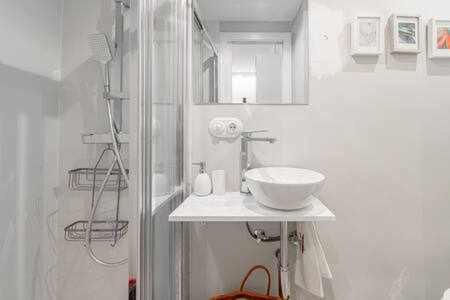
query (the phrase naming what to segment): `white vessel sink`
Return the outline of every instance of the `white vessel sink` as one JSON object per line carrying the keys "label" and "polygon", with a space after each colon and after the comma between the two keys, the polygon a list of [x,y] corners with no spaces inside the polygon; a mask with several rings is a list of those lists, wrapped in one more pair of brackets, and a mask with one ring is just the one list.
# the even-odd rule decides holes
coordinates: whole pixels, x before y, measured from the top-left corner
{"label": "white vessel sink", "polygon": [[257,201],[265,206],[276,209],[287,210],[291,210],[300,209],[309,205],[313,199],[312,195],[318,192],[321,188],[326,176],[314,171],[305,169],[282,167],[265,167],[252,169],[245,173],[247,183],[251,192]]}

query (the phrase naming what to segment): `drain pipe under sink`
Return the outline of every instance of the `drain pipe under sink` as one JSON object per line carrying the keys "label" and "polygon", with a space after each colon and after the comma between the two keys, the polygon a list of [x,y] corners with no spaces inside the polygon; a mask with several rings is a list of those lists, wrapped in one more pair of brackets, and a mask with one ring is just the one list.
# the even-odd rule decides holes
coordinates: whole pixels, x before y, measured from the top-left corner
{"label": "drain pipe under sink", "polygon": [[290,299],[290,283],[289,276],[288,253],[288,244],[289,240],[288,223],[286,222],[280,222],[280,258],[279,262],[280,274],[281,287],[283,296],[283,299]]}

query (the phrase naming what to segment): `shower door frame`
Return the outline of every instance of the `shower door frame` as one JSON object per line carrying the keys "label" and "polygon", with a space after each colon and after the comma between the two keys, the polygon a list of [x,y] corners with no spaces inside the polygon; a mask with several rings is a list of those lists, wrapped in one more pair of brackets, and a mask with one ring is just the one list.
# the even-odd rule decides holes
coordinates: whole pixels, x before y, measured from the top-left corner
{"label": "shower door frame", "polygon": [[[136,125],[135,148],[134,152],[137,157],[134,163],[135,170],[134,183],[131,187],[135,189],[133,194],[136,196],[135,225],[136,252],[131,255],[136,255],[137,285],[137,300],[160,300],[153,298],[153,251],[154,247],[152,205],[152,95],[153,45],[154,32],[153,27],[153,0],[138,0],[135,5],[139,5],[138,12],[138,49],[139,53],[138,72],[138,83],[139,87],[138,98],[135,111],[137,119]],[[176,58],[180,68],[177,78],[177,103],[178,107],[177,124],[177,160],[180,168],[177,175],[178,182],[182,187],[181,200],[184,200],[187,188],[183,179],[186,175],[184,166],[186,157],[184,141],[185,132],[184,131],[186,111],[184,105],[189,97],[189,87],[187,83],[187,48],[186,25],[188,8],[190,4],[190,0],[176,0],[177,4],[177,29],[179,46],[178,53]],[[189,263],[189,228],[180,224],[176,224],[174,233],[175,239],[174,270],[175,270],[173,286],[176,300],[189,299],[189,279],[188,275]],[[171,205],[176,205],[178,201]]]}
{"label": "shower door frame", "polygon": [[136,207],[135,214],[136,218],[135,227],[136,252],[131,255],[136,255],[137,284],[136,293],[136,300],[151,300],[153,293],[152,254],[153,244],[152,211],[152,145],[148,138],[152,136],[152,51],[153,23],[152,9],[153,5],[153,0],[138,0],[138,19],[138,95],[136,113],[137,116],[136,137],[135,143],[136,147],[135,153],[137,157],[135,163],[135,185]]}

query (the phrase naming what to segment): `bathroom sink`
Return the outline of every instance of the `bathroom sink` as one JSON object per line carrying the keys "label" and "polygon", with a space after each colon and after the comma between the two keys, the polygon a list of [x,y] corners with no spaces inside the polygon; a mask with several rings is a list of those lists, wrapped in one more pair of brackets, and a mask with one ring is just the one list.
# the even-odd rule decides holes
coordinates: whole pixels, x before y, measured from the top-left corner
{"label": "bathroom sink", "polygon": [[312,195],[318,192],[321,188],[324,182],[325,176],[317,172],[306,169],[283,167],[265,167],[248,170],[245,174],[246,181],[252,194],[258,202],[265,206],[276,209],[287,210],[291,210],[300,209],[309,205],[313,199]]}

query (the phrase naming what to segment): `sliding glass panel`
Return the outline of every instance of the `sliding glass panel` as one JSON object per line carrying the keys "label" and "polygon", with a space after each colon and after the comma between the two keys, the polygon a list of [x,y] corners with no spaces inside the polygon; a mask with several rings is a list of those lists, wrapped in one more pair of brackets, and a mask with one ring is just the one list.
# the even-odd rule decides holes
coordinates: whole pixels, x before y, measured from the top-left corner
{"label": "sliding glass panel", "polygon": [[179,23],[177,16],[181,0],[153,0],[153,35],[152,96],[152,214],[153,236],[153,299],[174,299],[175,295],[174,277],[175,263],[174,241],[175,232],[174,225],[168,222],[168,217],[181,196],[180,184],[181,170],[181,143],[179,131],[181,122],[180,99],[181,92],[178,78],[182,69],[179,65],[179,46],[182,39],[177,27]]}

